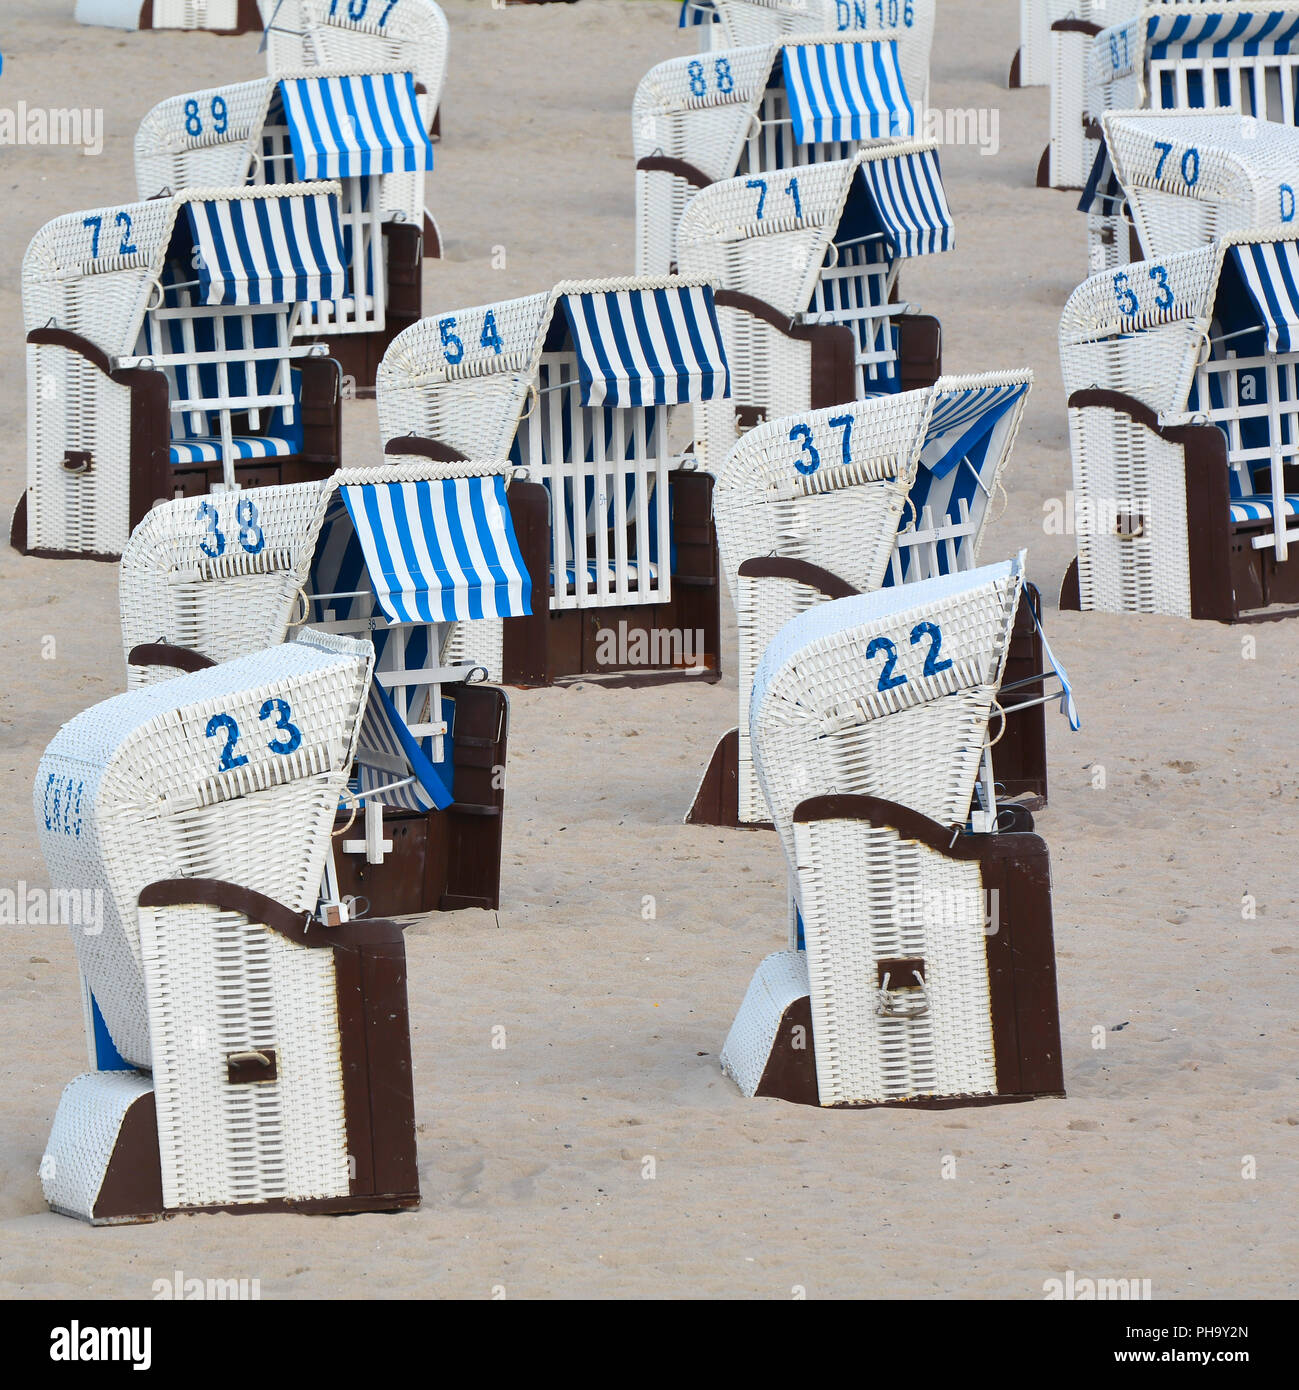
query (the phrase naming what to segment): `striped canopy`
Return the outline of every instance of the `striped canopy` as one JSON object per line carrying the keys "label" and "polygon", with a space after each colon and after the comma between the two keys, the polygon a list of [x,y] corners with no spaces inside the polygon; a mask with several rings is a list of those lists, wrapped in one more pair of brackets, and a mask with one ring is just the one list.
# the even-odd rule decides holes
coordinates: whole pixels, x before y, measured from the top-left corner
{"label": "striped canopy", "polygon": [[936,477],[942,478],[969,455],[973,449],[987,437],[1005,415],[1029,391],[1028,382],[1017,382],[1009,384],[984,385],[962,390],[938,392],[920,455],[920,465]]}
{"label": "striped canopy", "polygon": [[897,255],[903,257],[944,252],[953,249],[955,232],[943,185],[937,150],[927,150],[898,157],[862,161],[861,173],[884,230]]}
{"label": "striped canopy", "polygon": [[410,73],[297,78],[281,81],[280,88],[298,179],[312,180],[432,170],[433,148],[418,107],[414,79]]}
{"label": "striped canopy", "polygon": [[335,299],[347,293],[347,270],[340,228],[338,198],[333,194],[322,193],[297,196],[269,197],[252,196],[188,202],[186,207],[195,249],[201,300],[206,305],[288,304]]}
{"label": "striped canopy", "polygon": [[343,486],[343,499],[360,542],[375,594],[383,613],[394,623],[428,623],[528,615],[531,611],[531,582],[522,559],[506,502],[504,478],[491,476]]}
{"label": "striped canopy", "polygon": [[714,22],[716,16],[711,0],[682,0],[678,24],[678,28],[686,28]]}
{"label": "striped canopy", "polygon": [[1150,60],[1188,60],[1227,56],[1231,47],[1249,45],[1250,55],[1285,54],[1299,50],[1299,13],[1242,5],[1239,10],[1198,13],[1184,9],[1148,18],[1146,32],[1148,52]]}
{"label": "striped canopy", "polygon": [[582,405],[620,408],[705,401],[729,397],[729,373],[709,286],[676,286],[665,288],[566,295],[562,302],[579,361]]}
{"label": "striped canopy", "polygon": [[1238,271],[1267,331],[1267,353],[1299,351],[1299,245],[1292,241],[1232,245],[1228,255]]}
{"label": "striped canopy", "polygon": [[782,48],[784,75],[796,143],[803,144],[831,141],[856,141],[892,136],[910,136],[916,133],[915,113],[900,70],[897,41],[789,44]]}

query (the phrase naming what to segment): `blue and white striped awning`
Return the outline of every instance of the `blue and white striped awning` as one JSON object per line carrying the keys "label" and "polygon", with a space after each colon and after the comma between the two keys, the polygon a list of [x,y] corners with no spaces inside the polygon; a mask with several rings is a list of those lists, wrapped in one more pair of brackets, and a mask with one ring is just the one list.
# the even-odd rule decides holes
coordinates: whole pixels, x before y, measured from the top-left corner
{"label": "blue and white striped awning", "polygon": [[783,50],[784,76],[796,143],[803,144],[831,141],[856,141],[892,136],[915,135],[915,113],[900,70],[896,40],[871,42],[848,42],[787,45]]}
{"label": "blue and white striped awning", "polygon": [[927,427],[925,441],[920,453],[920,465],[935,477],[942,478],[965,459],[979,443],[986,439],[1001,420],[1030,389],[1025,381],[998,385],[991,384],[958,391],[944,392],[936,402]]}
{"label": "blue and white striped awning", "polygon": [[371,583],[382,612],[394,623],[426,623],[528,615],[531,611],[531,582],[521,556],[506,501],[504,478],[495,476],[352,485],[342,487],[342,496],[361,544]]}
{"label": "blue and white striped awning", "polygon": [[1225,57],[1234,49],[1250,57],[1299,51],[1299,17],[1293,10],[1285,11],[1242,5],[1239,10],[1198,13],[1184,9],[1148,18],[1146,29],[1148,56],[1153,61]]}
{"label": "blue and white striped awning", "polygon": [[712,23],[718,18],[712,0],[682,0],[678,28],[685,28]]}
{"label": "blue and white striped awning", "polygon": [[578,358],[583,407],[605,406],[620,408],[705,401],[729,397],[729,372],[717,322],[711,289],[705,285],[567,295],[562,301]]}
{"label": "blue and white striped awning", "polygon": [[286,79],[279,84],[293,150],[297,179],[308,181],[399,172],[419,172],[433,169],[433,146],[420,114],[413,76],[409,72]]}
{"label": "blue and white striped awning", "polygon": [[1266,351],[1283,353],[1299,350],[1299,242],[1280,241],[1236,245],[1229,247],[1229,256],[1239,273],[1260,317],[1260,324],[1267,329]]}
{"label": "blue and white striped awning", "polygon": [[186,203],[196,254],[201,302],[206,305],[287,304],[335,299],[346,295],[348,278],[339,220],[338,197],[324,193],[300,196],[226,198]]}
{"label": "blue and white striped awning", "polygon": [[954,247],[955,232],[943,185],[937,151],[929,150],[897,157],[868,160],[861,165],[861,173],[883,228],[898,257],[907,257],[948,251]]}
{"label": "blue and white striped awning", "polygon": [[1085,188],[1077,209],[1084,214],[1108,216],[1118,214],[1127,201],[1116,174],[1107,143],[1102,140]]}

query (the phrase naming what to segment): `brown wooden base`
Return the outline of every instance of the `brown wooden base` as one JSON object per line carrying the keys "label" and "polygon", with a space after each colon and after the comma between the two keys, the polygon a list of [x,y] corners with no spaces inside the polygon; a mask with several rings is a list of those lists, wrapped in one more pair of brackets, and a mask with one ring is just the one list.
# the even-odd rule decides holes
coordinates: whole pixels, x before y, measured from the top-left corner
{"label": "brown wooden base", "polygon": [[685,819],[685,823],[757,830],[773,830],[771,821],[741,822],[738,816],[738,729],[731,729],[719,739],[694,801]]}
{"label": "brown wooden base", "polygon": [[[235,28],[223,30],[203,30],[218,36],[238,36],[246,33],[261,32],[265,26],[259,11],[257,0],[239,0]],[[143,0],[138,26],[140,30],[153,30],[154,5],[153,0]]]}
{"label": "brown wooden base", "polygon": [[[1040,799],[1041,806],[1046,804],[1048,795],[1046,740],[1046,705],[1039,705],[1007,716],[1004,734],[999,740],[993,753],[994,771],[1001,795],[1008,799],[1026,796]],[[1004,706],[1040,699],[1045,693],[1044,681],[1031,679],[1043,674],[1045,658],[1041,638],[1033,619],[1041,616],[1041,599],[1035,586],[1025,583],[1011,636],[1002,682],[1002,699]],[[1006,689],[1021,681],[1031,682],[1013,690]]]}
{"label": "brown wooden base", "polygon": [[[687,680],[720,679],[720,575],[711,507],[713,479],[702,471],[678,470],[670,475],[671,522],[676,554],[670,603],[590,609],[551,610],[549,494],[541,483],[512,483],[508,493],[511,515],[524,564],[532,580],[532,615],[503,621],[505,684],[524,687],[548,686],[567,678],[595,679],[619,675],[623,684],[659,683],[666,676]],[[692,648],[689,660],[684,658],[684,642],[688,633]]]}
{"label": "brown wooden base", "polygon": [[[336,852],[335,862],[339,894],[367,899],[371,916],[386,917],[453,911],[465,908],[499,909],[500,872],[508,735],[508,702],[504,692],[495,686],[455,684],[444,687],[444,695],[455,701],[452,792],[456,799],[447,810],[425,812],[384,809],[383,836],[393,843],[382,864],[370,865],[362,854]],[[336,847],[343,839],[364,838],[363,814],[358,814],[345,834],[337,834],[348,821],[348,812],[335,820]]]}
{"label": "brown wooden base", "polygon": [[1017,50],[1012,60],[1008,78],[1008,89],[1015,90],[1021,88],[1021,70],[1022,50]]}
{"label": "brown wooden base", "polygon": [[[827,796],[803,802],[794,812],[797,821],[852,818],[892,828],[946,857],[979,863],[984,892],[996,903],[996,921],[990,921],[985,938],[997,1091],[993,1096],[925,1096],[843,1108],[874,1108],[879,1105],[937,1109],[1064,1096],[1050,891],[1049,852],[1037,835],[1018,833],[959,837],[953,844],[949,831],[906,807],[871,797]],[[802,1104],[819,1105],[810,999],[805,995],[786,1008],[756,1093]]]}
{"label": "brown wooden base", "polygon": [[227,1212],[239,1215],[273,1211],[339,1213],[406,1209],[419,1203],[405,952],[400,928],[388,921],[368,920],[330,929],[306,928],[300,913],[239,885],[214,880],[176,879],[150,884],[139,893],[140,906],[159,907],[200,904],[237,912],[305,948],[333,952],[347,1154],[351,1169],[349,1194],[329,1198],[287,1197],[266,1202],[221,1204],[164,1209],[156,1107],[152,1091],[137,1099],[126,1113],[89,1219],[96,1224],[126,1224],[189,1212]]}

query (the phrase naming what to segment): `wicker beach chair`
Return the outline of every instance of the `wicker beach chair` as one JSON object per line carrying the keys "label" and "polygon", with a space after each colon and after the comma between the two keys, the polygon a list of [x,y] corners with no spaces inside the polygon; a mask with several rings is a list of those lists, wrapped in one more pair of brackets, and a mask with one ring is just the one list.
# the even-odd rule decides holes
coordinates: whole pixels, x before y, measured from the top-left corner
{"label": "wicker beach chair", "polygon": [[28,345],[28,489],[15,514],[10,538],[17,548],[43,554],[117,558],[132,528],[157,499],[227,488],[323,477],[337,466],[340,447],[339,369],[323,345],[293,341],[300,306],[342,294],[346,280],[337,182],[282,187],[195,189],[178,195],[59,217],[33,238],[23,263],[23,309]]}
{"label": "wicker beach chair", "polygon": [[1034,834],[962,832],[980,774],[1022,587],[1022,563],[1013,561],[825,604],[787,623],[768,648],[754,679],[750,722],[756,770],[790,867],[795,906],[789,949],[765,958],[755,975],[722,1052],[722,1065],[746,1096],[763,1095],[823,1106],[992,1102],[1062,1094],[1047,851]]}
{"label": "wicker beach chair", "polygon": [[1060,606],[1237,621],[1254,616],[1279,616],[1283,605],[1299,602],[1299,570],[1288,551],[1299,535],[1291,520],[1299,513],[1299,486],[1294,463],[1299,414],[1299,242],[1293,229],[1232,234],[1211,245],[1092,277],[1074,292],[1061,319],[1061,364],[1069,405],[1078,557],[1066,577]]}
{"label": "wicker beach chair", "polygon": [[1117,269],[1131,258],[1155,260],[1206,245],[1229,234],[1295,222],[1299,167],[1299,131],[1295,127],[1233,114],[1209,114],[1202,111],[1160,112],[1106,112],[1101,119],[1104,140],[1080,207],[1089,214],[1089,223],[1108,217],[1116,230],[1106,243],[1109,258],[1092,264],[1092,270]]}
{"label": "wicker beach chair", "polygon": [[712,47],[724,48],[774,42],[789,35],[842,33],[859,31],[900,32],[910,42],[924,48],[926,73],[935,17],[936,0],[797,0],[712,0],[716,23]]}
{"label": "wicker beach chair", "polygon": [[[1033,376],[1025,371],[942,379],[934,388],[886,396],[766,423],[740,440],[715,481],[714,504],[721,562],[737,610],[739,725],[720,740],[686,820],[704,824],[763,825],[770,815],[754,774],[747,724],[753,675],[767,647],[786,622],[825,601],[974,568],[989,510],[1016,435]],[[997,748],[997,787],[1002,800],[1027,796],[1042,805],[1047,794],[1043,682],[1061,674],[1041,631],[1037,594],[1027,585],[1013,635],[1007,685],[1017,693]]]}
{"label": "wicker beach chair", "polygon": [[510,459],[510,506],[533,591],[533,616],[529,621],[469,624],[458,630],[450,650],[510,685],[545,685],[562,676],[626,673],[626,681],[658,673],[719,674],[720,624],[716,547],[711,518],[711,480],[682,449],[696,432],[672,439],[671,407],[686,406],[696,416],[701,403],[727,394],[728,376],[708,284],[689,280],[622,279],[563,283],[547,294],[433,315],[396,338],[382,362],[377,380],[380,428],[388,450],[452,463],[465,457]]}
{"label": "wicker beach chair", "polygon": [[[1253,3],[1246,0],[1150,0],[1138,6],[1124,0],[1122,10],[1112,2],[1093,16],[1107,27],[1092,24],[1065,36],[1071,48],[1060,60],[1068,77],[1061,89],[1073,95],[1083,81],[1082,107],[1053,114],[1053,143],[1039,170],[1039,182],[1058,187],[1084,187],[1095,164],[1102,138],[1099,118],[1107,111],[1198,109],[1231,111],[1288,125],[1296,124],[1295,72],[1299,57],[1299,3]],[[1057,123],[1062,141],[1058,158],[1055,148]]]}
{"label": "wicker beach chair", "polygon": [[1047,75],[1050,88],[1049,140],[1039,162],[1036,181],[1039,187],[1082,189],[1094,159],[1099,111],[1089,106],[1089,75],[1094,65],[1093,48],[1105,27],[1121,25],[1148,7],[1159,7],[1157,0],[1094,0],[1039,0],[1046,28]]}
{"label": "wicker beach chair", "polygon": [[256,0],[77,0],[75,18],[79,23],[130,30],[202,30],[227,36],[259,31],[263,27]]}
{"label": "wicker beach chair", "polygon": [[890,136],[913,137],[923,129],[929,48],[921,26],[851,33],[798,34],[777,41],[711,51],[698,57],[673,59],[653,67],[640,83],[633,104],[633,145],[636,158],[636,267],[639,275],[665,275],[677,264],[676,230],[692,193],[738,175],[756,179],[774,171],[847,158],[864,142]]}
{"label": "wicker beach chair", "polygon": [[119,1064],[77,1076],[62,1095],[40,1173],[50,1207],[96,1224],[146,1220],[183,1211],[355,1211],[409,1207],[419,1203],[404,956],[400,930],[388,921],[353,921],[330,928],[315,917],[335,812],[356,748],[374,655],[369,644],[316,633],[241,659],[118,696],[75,717],[54,737],[40,764],[33,796],[41,843],[55,890],[89,895],[101,908],[95,929],[72,932],[78,963]]}
{"label": "wicker beach chair", "polygon": [[530,589],[505,497],[503,465],[464,464],[449,469],[410,459],[376,469],[340,471],[323,483],[266,488],[156,507],[133,533],[120,566],[123,643],[132,688],[283,641],[304,621],[314,630],[370,637],[377,656],[347,808],[340,810],[332,898],[364,897],[373,913],[392,914],[498,907],[508,716],[505,692],[484,683],[485,669],[447,655],[455,629],[531,613]]}
{"label": "wicker beach chair", "polygon": [[[444,13],[435,0],[260,0],[266,31],[267,74],[276,78],[292,77],[312,68],[344,73],[401,71],[412,73],[423,127],[435,141],[441,135],[441,108],[449,51],[449,27]],[[414,206],[417,224],[423,180],[418,170],[407,174],[393,173],[384,185],[391,208]],[[441,255],[440,235],[430,213],[424,211],[425,256]]]}
{"label": "wicker beach chair", "polygon": [[403,69],[306,67],[262,80],[182,94],[163,101],[148,113],[136,134],[136,179],[141,198],[188,188],[272,184],[328,179],[341,184],[339,212],[349,279],[336,299],[304,304],[294,330],[297,342],[326,342],[357,395],[372,395],[376,367],[393,336],[420,318],[424,241],[432,236],[431,254],[441,254],[436,228],[424,211],[424,174],[433,167],[433,149],[426,127],[428,118],[410,65]]}
{"label": "wicker beach chair", "polygon": [[898,140],[860,150],[851,159],[787,170],[770,182],[741,176],[701,190],[688,205],[679,230],[679,254],[684,273],[709,279],[718,287],[715,302],[732,376],[730,399],[711,401],[701,413],[703,430],[697,451],[708,468],[719,469],[739,435],[758,421],[888,392],[931,386],[941,373],[941,331],[937,320],[922,314],[899,295],[899,271],[905,258],[948,251],[954,244],[954,228],[944,192],[936,144]]}

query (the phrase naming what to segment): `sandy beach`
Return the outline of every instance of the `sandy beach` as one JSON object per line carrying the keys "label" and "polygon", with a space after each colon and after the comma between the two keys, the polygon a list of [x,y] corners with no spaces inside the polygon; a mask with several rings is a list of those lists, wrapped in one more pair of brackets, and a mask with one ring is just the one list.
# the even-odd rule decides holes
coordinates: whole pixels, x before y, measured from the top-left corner
{"label": "sandy beach", "polygon": [[[155,1279],[257,1278],[262,1298],[387,1297],[631,1298],[1043,1297],[1045,1280],[1076,1276],[1149,1279],[1154,1298],[1293,1297],[1299,1268],[1299,975],[1294,844],[1299,827],[1299,763],[1284,712],[1299,695],[1299,620],[1250,627],[1055,611],[1074,538],[1045,532],[1045,508],[1072,485],[1056,339],[1061,306],[1087,272],[1085,226],[1073,195],[1032,186],[1047,131],[1047,91],[1005,89],[1019,28],[1016,0],[942,0],[932,58],[931,105],[996,114],[997,153],[953,145],[941,154],[958,249],[904,266],[904,294],[943,320],[947,372],[1031,366],[1037,378],[1006,479],[1009,506],[984,537],[988,561],[1028,548],[1029,576],[1043,589],[1047,631],[1076,688],[1083,730],[1049,718],[1050,806],[1036,818],[1052,860],[1066,1100],[942,1112],[826,1111],[742,1097],[717,1058],[756,963],[784,943],[785,866],[774,833],[689,827],[681,822],[717,737],[736,722],[734,619],[727,606],[722,683],[513,691],[501,911],[432,916],[406,932],[423,1206],[412,1214],[340,1218],[203,1216],[96,1230],[47,1211],[37,1172],[61,1088],[87,1065],[73,951],[65,927],[4,926],[0,997],[7,1043],[0,1058],[0,1293],[7,1297],[149,1298]],[[430,194],[447,252],[424,271],[427,313],[543,290],[562,278],[630,274],[633,256],[632,92],[650,65],[694,48],[668,0],[596,0],[495,10],[484,0],[443,0],[453,39]],[[163,96],[263,74],[257,36],[112,32],[75,25],[72,0],[6,0],[0,13],[0,104],[103,110],[103,150],[0,145],[0,499],[7,513],[25,486],[26,388],[19,269],[29,238],[54,215],[133,198],[132,141],[140,118]],[[30,805],[36,762],[63,720],[124,688],[115,565],[25,559],[0,549],[4,693],[0,724],[0,887],[48,883]],[[379,461],[374,403],[346,404],[346,464]]]}

